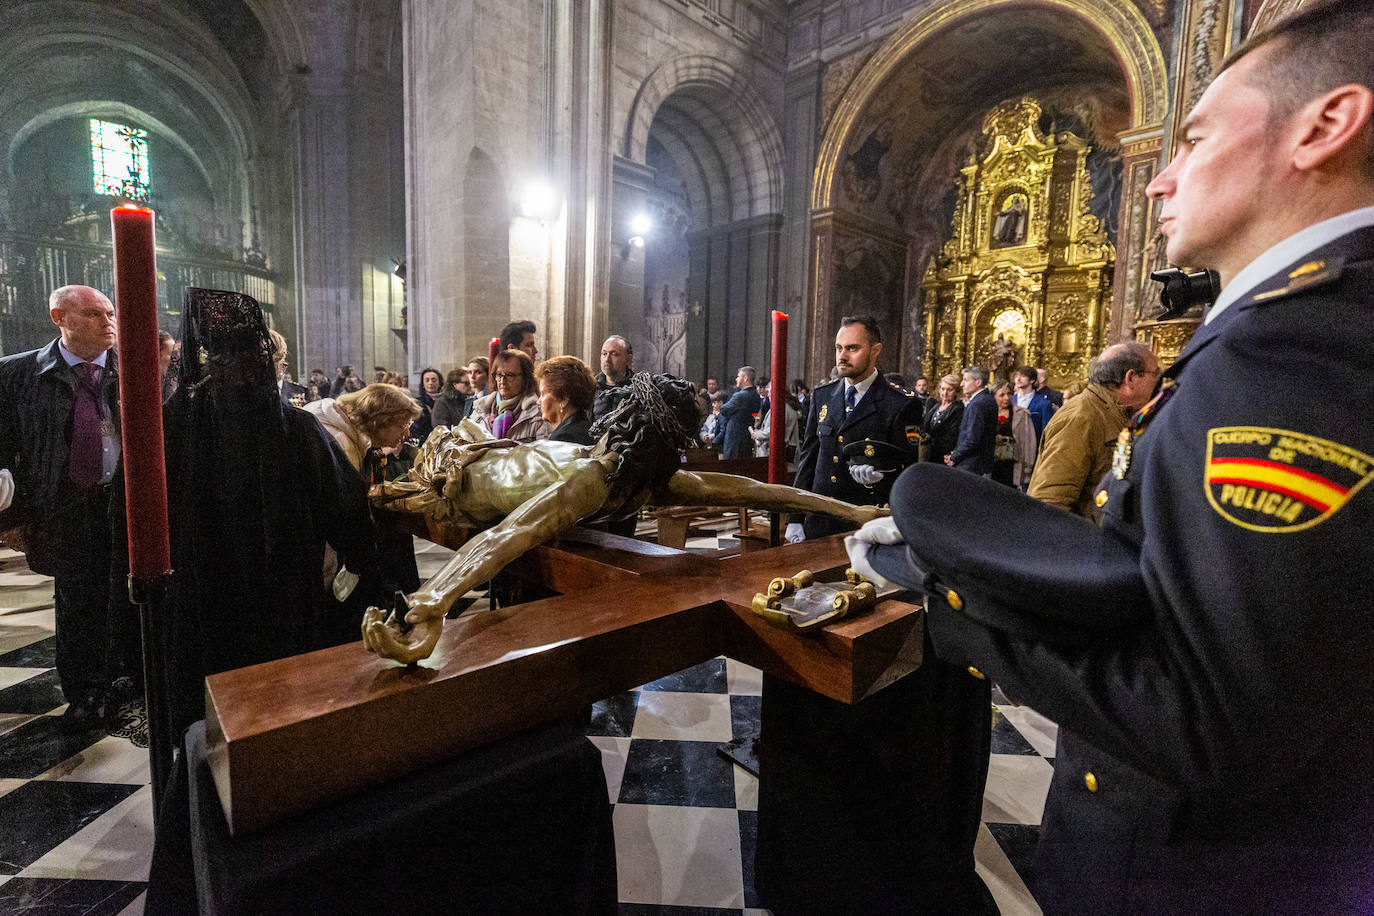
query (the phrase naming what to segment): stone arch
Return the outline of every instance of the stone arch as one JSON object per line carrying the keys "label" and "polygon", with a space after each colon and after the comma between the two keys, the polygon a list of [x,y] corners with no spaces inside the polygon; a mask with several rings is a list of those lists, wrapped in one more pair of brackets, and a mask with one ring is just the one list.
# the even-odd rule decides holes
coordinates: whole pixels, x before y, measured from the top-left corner
{"label": "stone arch", "polygon": [[904,66],[914,52],[945,29],[969,17],[1012,8],[1031,6],[1063,12],[1085,21],[1115,53],[1127,86],[1130,101],[1132,133],[1161,126],[1169,111],[1169,89],[1165,59],[1148,21],[1130,0],[952,0],[911,21],[885,42],[863,67],[842,96],[824,132],[813,180],[811,202],[813,210],[824,210],[834,205],[835,180],[852,136],[868,104],[888,78]]}
{"label": "stone arch", "polygon": [[728,214],[719,213],[724,201],[714,200],[716,219],[736,219],[781,212],[783,156],[782,138],[772,113],[742,73],[724,61],[710,55],[683,55],[667,61],[654,70],[642,85],[631,108],[620,149],[624,158],[644,163],[650,129],[662,113],[679,114],[679,134],[685,123],[696,122],[698,131],[709,136],[731,191]]}

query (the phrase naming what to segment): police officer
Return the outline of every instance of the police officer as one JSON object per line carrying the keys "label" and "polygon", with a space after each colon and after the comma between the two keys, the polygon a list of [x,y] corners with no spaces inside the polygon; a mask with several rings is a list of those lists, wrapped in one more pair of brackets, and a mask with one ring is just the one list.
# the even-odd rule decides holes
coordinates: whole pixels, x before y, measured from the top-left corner
{"label": "police officer", "polygon": [[1175,382],[1131,419],[1095,499],[1103,514],[1101,530],[977,479],[926,464],[908,471],[893,490],[894,523],[860,531],[849,546],[856,562],[925,589],[935,651],[1059,722],[1059,744],[1035,868],[1037,900],[1051,912],[1370,912],[1368,865],[1374,855],[1374,786],[1366,773],[1374,748],[1374,680],[1366,676],[1374,634],[1374,487],[1371,355],[1374,349],[1374,44],[1374,3],[1345,1],[1311,6],[1236,50],[1181,127],[1176,158],[1151,184],[1171,262],[1215,269],[1224,285],[1219,299],[1169,373]]}
{"label": "police officer", "polygon": [[[923,403],[913,392],[888,382],[875,366],[882,351],[881,332],[873,317],[845,317],[837,334],[835,348],[838,379],[816,386],[811,399],[799,454],[795,487],[861,505],[885,504],[897,471],[916,460]],[[802,520],[789,523],[785,536],[790,543],[850,530],[844,522],[809,514]]]}

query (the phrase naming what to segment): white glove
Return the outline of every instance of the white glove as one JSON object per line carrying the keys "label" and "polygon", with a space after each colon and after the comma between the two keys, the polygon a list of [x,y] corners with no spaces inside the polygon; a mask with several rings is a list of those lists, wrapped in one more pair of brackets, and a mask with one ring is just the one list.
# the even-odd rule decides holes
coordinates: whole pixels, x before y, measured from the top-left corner
{"label": "white glove", "polygon": [[851,465],[849,469],[850,475],[857,483],[867,486],[871,486],[881,481],[884,477],[883,472],[876,470],[872,465]]}
{"label": "white glove", "polygon": [[14,495],[14,482],[12,472],[8,469],[0,469],[0,511],[2,511],[10,506]]}
{"label": "white glove", "polygon": [[806,538],[803,525],[800,523],[788,523],[784,536],[785,540],[789,543],[798,543],[803,542]]}
{"label": "white glove", "polygon": [[360,577],[341,565],[332,582],[332,592],[337,601],[343,602],[347,600],[358,584]]}
{"label": "white glove", "polygon": [[869,553],[877,545],[892,545],[904,543],[904,539],[891,516],[870,521],[845,539],[845,546],[850,558],[850,565],[856,572],[873,582],[880,588],[885,588],[892,584],[873,569],[869,561]]}

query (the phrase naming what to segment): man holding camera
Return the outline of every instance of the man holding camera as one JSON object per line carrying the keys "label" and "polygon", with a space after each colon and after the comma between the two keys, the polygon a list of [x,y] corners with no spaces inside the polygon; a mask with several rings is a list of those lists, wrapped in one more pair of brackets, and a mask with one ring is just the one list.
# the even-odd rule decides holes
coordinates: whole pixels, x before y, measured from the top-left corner
{"label": "man holding camera", "polygon": [[[1374,681],[1364,675],[1374,641],[1374,555],[1367,540],[1374,520],[1374,425],[1369,422],[1374,295],[1374,3],[1350,0],[1312,5],[1236,50],[1178,130],[1178,152],[1151,184],[1171,262],[1216,270],[1223,293],[1168,374],[1175,382],[1132,417],[1094,499],[1102,514],[1101,529],[977,479],[921,464],[893,488],[894,525],[865,527],[850,544],[855,563],[924,590],[935,651],[1059,722],[1059,744],[1035,868],[1037,900],[1051,912],[1367,912],[1374,898],[1367,871],[1374,854],[1374,790],[1365,773],[1374,747]],[[1296,400],[1291,392],[1305,385],[1320,395]]]}

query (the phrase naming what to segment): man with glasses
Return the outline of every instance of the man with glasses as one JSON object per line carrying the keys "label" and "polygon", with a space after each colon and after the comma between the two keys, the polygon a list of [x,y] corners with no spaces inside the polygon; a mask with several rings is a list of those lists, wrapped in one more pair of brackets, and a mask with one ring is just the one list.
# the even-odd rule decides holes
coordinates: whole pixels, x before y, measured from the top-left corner
{"label": "man with glasses", "polygon": [[1131,416],[1151,399],[1160,377],[1159,360],[1147,345],[1135,341],[1109,346],[1091,362],[1086,390],[1070,400],[1051,418],[1043,434],[1039,453],[1027,494],[1096,522],[1100,511],[1095,502],[1096,486],[1111,466],[1116,440]]}

